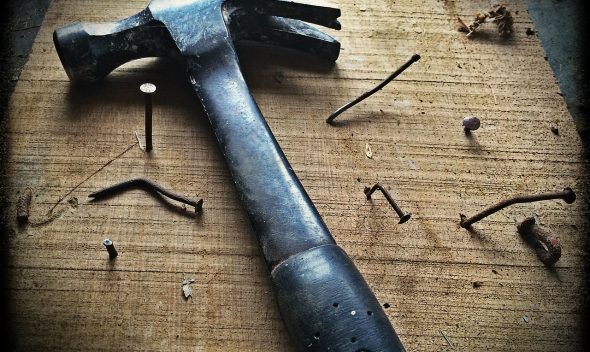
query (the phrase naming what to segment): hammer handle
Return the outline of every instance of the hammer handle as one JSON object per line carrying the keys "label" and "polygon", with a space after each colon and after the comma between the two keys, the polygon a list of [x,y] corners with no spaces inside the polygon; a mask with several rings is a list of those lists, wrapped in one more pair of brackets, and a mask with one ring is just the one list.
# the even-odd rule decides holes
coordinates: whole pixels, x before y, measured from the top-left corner
{"label": "hammer handle", "polygon": [[224,55],[217,52],[215,56],[201,55],[198,60],[188,62],[190,80],[206,111],[241,198],[244,203],[271,273],[271,278],[280,312],[293,341],[301,351],[405,351],[389,320],[375,296],[352,261],[335,242],[292,169],[259,110],[242,76],[235,54],[230,51]]}
{"label": "hammer handle", "polygon": [[224,55],[220,55],[209,61],[202,55],[193,65],[189,63],[191,80],[210,121],[239,193],[241,200],[244,204],[268,265],[272,268],[291,256],[311,248],[335,243],[327,228],[298,179],[266,123],[243,78],[236,59],[224,61]]}

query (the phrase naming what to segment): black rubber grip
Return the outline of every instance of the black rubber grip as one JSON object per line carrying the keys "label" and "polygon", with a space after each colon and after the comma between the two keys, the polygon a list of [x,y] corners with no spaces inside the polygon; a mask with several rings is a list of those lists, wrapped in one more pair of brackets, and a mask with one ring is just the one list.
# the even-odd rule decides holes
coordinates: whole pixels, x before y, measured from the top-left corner
{"label": "black rubber grip", "polygon": [[344,251],[336,245],[326,245],[311,249],[291,257],[275,267],[271,276],[281,314],[294,343],[302,351],[326,351],[379,352],[384,351],[399,352],[405,350],[378,301],[356,267]]}

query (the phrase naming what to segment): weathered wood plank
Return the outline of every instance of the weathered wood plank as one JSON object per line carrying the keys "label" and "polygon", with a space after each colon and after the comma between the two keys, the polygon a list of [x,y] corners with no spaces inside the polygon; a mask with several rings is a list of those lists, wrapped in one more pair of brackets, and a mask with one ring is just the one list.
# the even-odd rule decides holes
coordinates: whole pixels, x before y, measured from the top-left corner
{"label": "weathered wood plank", "polygon": [[[585,252],[583,246],[588,228],[588,203],[581,201],[569,206],[556,201],[512,207],[477,224],[478,234],[470,234],[458,226],[459,212],[471,214],[496,201],[518,193],[545,192],[572,186],[581,200],[588,198],[588,178],[578,137],[538,40],[524,33],[532,25],[523,0],[509,4],[515,18],[515,35],[503,41],[490,29],[471,41],[456,31],[456,16],[467,19],[489,7],[489,1],[384,0],[368,1],[341,0],[343,31],[333,33],[342,43],[343,51],[335,67],[309,57],[261,47],[240,47],[240,59],[251,90],[284,151],[333,234],[360,267],[409,351],[451,350],[441,331],[461,350],[544,351],[570,351],[580,347]],[[16,201],[17,191],[30,186],[35,194],[30,226],[15,229],[10,238],[9,290],[14,318],[12,327],[18,350],[107,350],[292,351],[277,310],[259,250],[210,127],[183,74],[183,69],[161,60],[146,59],[126,64],[94,87],[71,87],[56,55],[51,36],[55,27],[74,21],[109,21],[137,13],[146,2],[54,0],[12,97],[10,108],[10,177],[13,184],[8,191]],[[111,183],[138,176],[147,176],[176,191],[205,198],[204,213],[198,217],[177,211],[139,190],[96,203],[87,202],[87,194]],[[517,235],[514,220],[534,214],[557,234],[565,252],[554,270],[547,270]],[[139,84],[148,80],[159,86],[154,108],[154,152],[148,157],[135,146],[79,187],[55,209],[60,217],[39,226],[58,199],[136,141],[133,132],[143,130],[143,109]],[[329,112],[370,88],[416,51],[424,57],[384,90],[339,117],[336,128],[323,123]],[[367,202],[362,188],[377,181],[389,187],[401,206],[414,216],[401,226],[380,195]],[[480,116],[484,125],[470,139],[462,131],[461,120],[467,113]],[[111,264],[100,241],[106,237],[113,239],[121,255]],[[192,298],[184,301],[180,284],[184,276],[195,278]],[[364,155],[367,142],[374,152],[372,160]],[[78,204],[66,202],[74,196]]]}

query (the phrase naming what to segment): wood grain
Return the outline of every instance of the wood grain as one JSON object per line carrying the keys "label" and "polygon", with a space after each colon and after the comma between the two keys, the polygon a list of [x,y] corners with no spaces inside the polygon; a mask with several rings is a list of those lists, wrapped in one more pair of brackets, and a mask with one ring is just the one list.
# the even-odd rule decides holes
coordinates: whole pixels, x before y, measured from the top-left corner
{"label": "wood grain", "polygon": [[[341,0],[335,3],[342,9],[342,32],[329,31],[342,42],[342,54],[335,67],[305,55],[256,46],[240,47],[240,60],[248,83],[275,136],[338,243],[349,253],[370,283],[409,352],[451,350],[441,331],[462,351],[571,351],[580,348],[582,335],[580,306],[584,292],[584,235],[589,232],[588,179],[579,139],[537,37],[525,35],[526,27],[533,27],[523,0],[509,3],[515,18],[515,34],[509,39],[498,38],[492,25],[470,40],[456,30],[456,16],[467,19],[491,6],[489,1],[386,0],[364,1]],[[9,291],[13,316],[11,327],[17,350],[292,351],[267,278],[268,274],[247,218],[208,123],[180,68],[165,60],[145,59],[126,64],[92,87],[71,87],[50,39],[54,28],[75,21],[110,21],[136,13],[146,5],[144,1],[97,1],[53,0],[10,103],[10,190],[14,208],[18,191],[30,186],[34,192],[30,226],[15,227],[10,239]],[[86,195],[112,183],[139,176],[150,178],[180,193],[204,198],[204,212],[199,218],[176,210],[140,190],[91,204]],[[570,206],[558,201],[513,206],[480,222],[472,234],[458,227],[459,213],[470,214],[511,195],[559,190],[571,186],[581,200]],[[563,246],[563,258],[549,271],[518,236],[514,221],[533,214],[556,233]],[[154,100],[154,151],[148,156],[135,146],[80,186],[55,209],[57,217],[45,223],[47,211],[69,190],[135,142],[134,131],[143,132],[143,101],[138,85],[151,81],[159,87]],[[423,58],[385,89],[337,118],[335,128],[323,122],[329,113],[379,82],[415,52]],[[367,202],[362,188],[378,181],[387,186],[402,208],[414,216],[402,226],[380,195]],[[469,114],[481,117],[483,127],[468,139],[461,128],[462,117]],[[112,238],[120,255],[111,263],[100,241]],[[181,285],[184,276],[194,278],[192,299],[183,300]],[[365,144],[370,143],[373,159],[365,157]],[[550,127],[559,127],[559,135],[552,134]]]}

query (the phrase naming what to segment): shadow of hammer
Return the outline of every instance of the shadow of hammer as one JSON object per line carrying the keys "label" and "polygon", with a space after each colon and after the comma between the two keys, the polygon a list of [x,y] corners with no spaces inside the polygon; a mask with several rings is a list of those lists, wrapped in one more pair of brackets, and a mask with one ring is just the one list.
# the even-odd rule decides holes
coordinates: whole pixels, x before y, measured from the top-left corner
{"label": "shadow of hammer", "polygon": [[294,344],[302,351],[405,351],[389,320],[375,296],[350,258],[336,243],[302,186],[266,123],[243,78],[234,46],[235,41],[250,40],[306,52],[333,61],[337,59],[340,49],[338,41],[302,21],[340,30],[339,9],[272,0],[153,0],[146,9],[128,18],[116,22],[96,24],[76,23],[57,29],[54,33],[54,42],[61,61],[72,83],[89,83],[101,79],[117,67],[131,60],[144,57],[164,56],[177,58],[186,66],[188,77],[209,119],[242,201],[245,206],[268,266],[279,309]]}

